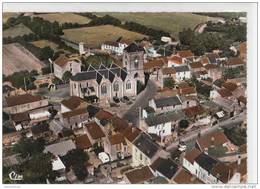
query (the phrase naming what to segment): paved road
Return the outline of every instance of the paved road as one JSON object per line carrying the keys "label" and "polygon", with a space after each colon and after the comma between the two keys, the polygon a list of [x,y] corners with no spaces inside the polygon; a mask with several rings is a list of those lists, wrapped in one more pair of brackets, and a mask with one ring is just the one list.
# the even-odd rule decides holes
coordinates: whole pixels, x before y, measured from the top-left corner
{"label": "paved road", "polygon": [[149,99],[155,96],[157,89],[157,87],[155,83],[151,80],[149,80],[146,87],[144,91],[143,91],[137,96],[136,100],[128,110],[124,113],[122,117],[135,125],[139,124],[138,123],[139,109],[139,107],[143,108],[147,106],[148,104],[148,99]]}
{"label": "paved road", "polygon": [[[199,135],[203,136],[203,135],[211,133],[216,131],[220,128],[231,128],[242,123],[245,118],[246,114],[244,112],[240,114],[231,119],[229,119],[219,123],[212,127],[208,127],[201,130],[200,132],[201,134]],[[190,148],[194,147],[195,142],[198,136],[199,131],[194,131],[183,137],[181,137],[181,140],[188,144],[188,148]],[[171,151],[178,147],[178,141],[173,142],[171,145],[166,148],[167,151]]]}

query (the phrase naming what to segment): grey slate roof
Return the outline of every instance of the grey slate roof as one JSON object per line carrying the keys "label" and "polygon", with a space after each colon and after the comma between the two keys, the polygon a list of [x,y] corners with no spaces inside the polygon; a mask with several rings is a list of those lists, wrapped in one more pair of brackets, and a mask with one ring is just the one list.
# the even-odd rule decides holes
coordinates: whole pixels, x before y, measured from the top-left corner
{"label": "grey slate roof", "polygon": [[170,179],[175,175],[178,170],[178,164],[176,164],[173,160],[169,159],[160,159],[159,163],[158,164],[155,168],[156,170],[169,179]]}
{"label": "grey slate roof", "polygon": [[179,72],[186,72],[190,70],[188,66],[186,65],[182,66],[178,66],[174,67],[174,68],[177,74],[178,71]]}
{"label": "grey slate roof", "polygon": [[140,46],[135,43],[132,43],[123,50],[130,53],[132,52],[136,52],[145,51],[143,47]]}
{"label": "grey slate roof", "polygon": [[219,162],[208,155],[204,153],[202,153],[197,157],[196,157],[194,161],[196,161],[200,166],[201,167],[206,170],[206,171],[211,172],[212,168]]}
{"label": "grey slate roof", "polygon": [[146,124],[149,126],[153,126],[158,125],[164,123],[175,121],[185,118],[185,114],[181,111],[170,111],[172,112],[167,112],[154,115],[150,116],[149,117],[145,119]]}
{"label": "grey slate roof", "polygon": [[67,152],[71,150],[76,148],[76,146],[72,140],[67,140],[65,141],[61,141],[63,142],[56,143],[46,146],[45,145],[44,153],[50,152],[51,153],[56,156],[59,155],[59,156],[63,156],[67,154]]}
{"label": "grey slate roof", "polygon": [[121,68],[116,65],[111,65],[110,68],[105,67],[102,63],[99,68],[100,69],[95,69],[94,67],[90,65],[88,69],[88,71],[78,73],[71,78],[72,81],[78,81],[91,80],[95,79],[99,85],[102,80],[102,78],[104,78],[109,79],[111,83],[114,81],[115,75],[116,75],[122,79],[124,81],[127,75],[127,74],[126,70]]}
{"label": "grey slate roof", "polygon": [[172,97],[162,98],[158,99],[154,99],[154,101],[156,105],[157,108],[159,108],[167,106],[172,106],[181,105],[181,102],[178,96],[174,96]]}
{"label": "grey slate roof", "polygon": [[134,145],[143,153],[148,157],[151,158],[159,151],[159,146],[147,135],[143,133],[139,135],[134,142]]}

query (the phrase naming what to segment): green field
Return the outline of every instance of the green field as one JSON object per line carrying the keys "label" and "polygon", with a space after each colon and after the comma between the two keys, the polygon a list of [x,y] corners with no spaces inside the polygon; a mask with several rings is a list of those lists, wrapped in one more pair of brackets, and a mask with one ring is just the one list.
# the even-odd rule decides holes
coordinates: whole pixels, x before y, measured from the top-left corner
{"label": "green field", "polygon": [[197,15],[190,13],[137,13],[124,13],[120,12],[116,13],[114,12],[110,12],[112,13],[94,13],[99,16],[103,16],[107,14],[117,18],[121,20],[122,21],[133,21],[147,26],[155,29],[159,29],[167,32],[171,32],[172,37],[178,38],[178,33],[184,29],[185,28],[189,28],[194,29],[198,24],[203,23],[207,21],[214,20],[218,19],[216,18],[205,16]]}
{"label": "green field", "polygon": [[33,33],[30,29],[23,24],[18,24],[3,31],[3,36],[4,38],[11,37],[13,38],[18,36],[22,36],[28,34]]}
{"label": "green field", "polygon": [[142,34],[130,31],[117,27],[110,25],[104,25],[100,26],[90,27],[85,27],[73,29],[67,29],[63,30],[65,38],[76,43],[83,42],[86,44],[92,46],[90,47],[100,48],[101,44],[106,41],[115,41],[121,37],[125,40],[133,41],[142,39],[148,36],[146,36]]}

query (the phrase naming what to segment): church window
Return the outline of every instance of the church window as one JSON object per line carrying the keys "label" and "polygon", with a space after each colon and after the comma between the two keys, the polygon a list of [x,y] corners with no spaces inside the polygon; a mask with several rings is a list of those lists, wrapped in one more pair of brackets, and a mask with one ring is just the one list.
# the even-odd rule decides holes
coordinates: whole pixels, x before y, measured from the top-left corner
{"label": "church window", "polygon": [[107,87],[104,83],[101,87],[101,94],[103,95],[107,94]]}
{"label": "church window", "polygon": [[126,84],[126,89],[131,89],[131,83],[129,79]]}
{"label": "church window", "polygon": [[115,82],[113,88],[115,92],[118,92],[119,90],[119,83],[117,82]]}

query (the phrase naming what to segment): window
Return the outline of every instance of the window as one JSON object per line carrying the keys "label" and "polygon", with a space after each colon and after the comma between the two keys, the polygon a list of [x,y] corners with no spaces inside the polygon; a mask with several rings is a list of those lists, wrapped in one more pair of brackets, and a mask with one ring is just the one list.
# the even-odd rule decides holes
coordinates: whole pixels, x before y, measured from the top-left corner
{"label": "window", "polygon": [[137,69],[138,69],[139,65],[138,57],[135,57],[134,64],[134,68]]}
{"label": "window", "polygon": [[114,84],[113,88],[115,92],[118,92],[119,90],[119,83],[116,81]]}
{"label": "window", "polygon": [[101,94],[103,95],[107,94],[107,88],[105,84],[102,84],[101,89]]}
{"label": "window", "polygon": [[140,159],[142,162],[142,154],[140,152]]}
{"label": "window", "polygon": [[126,90],[131,89],[131,83],[129,79],[126,84],[126,89],[128,89]]}

